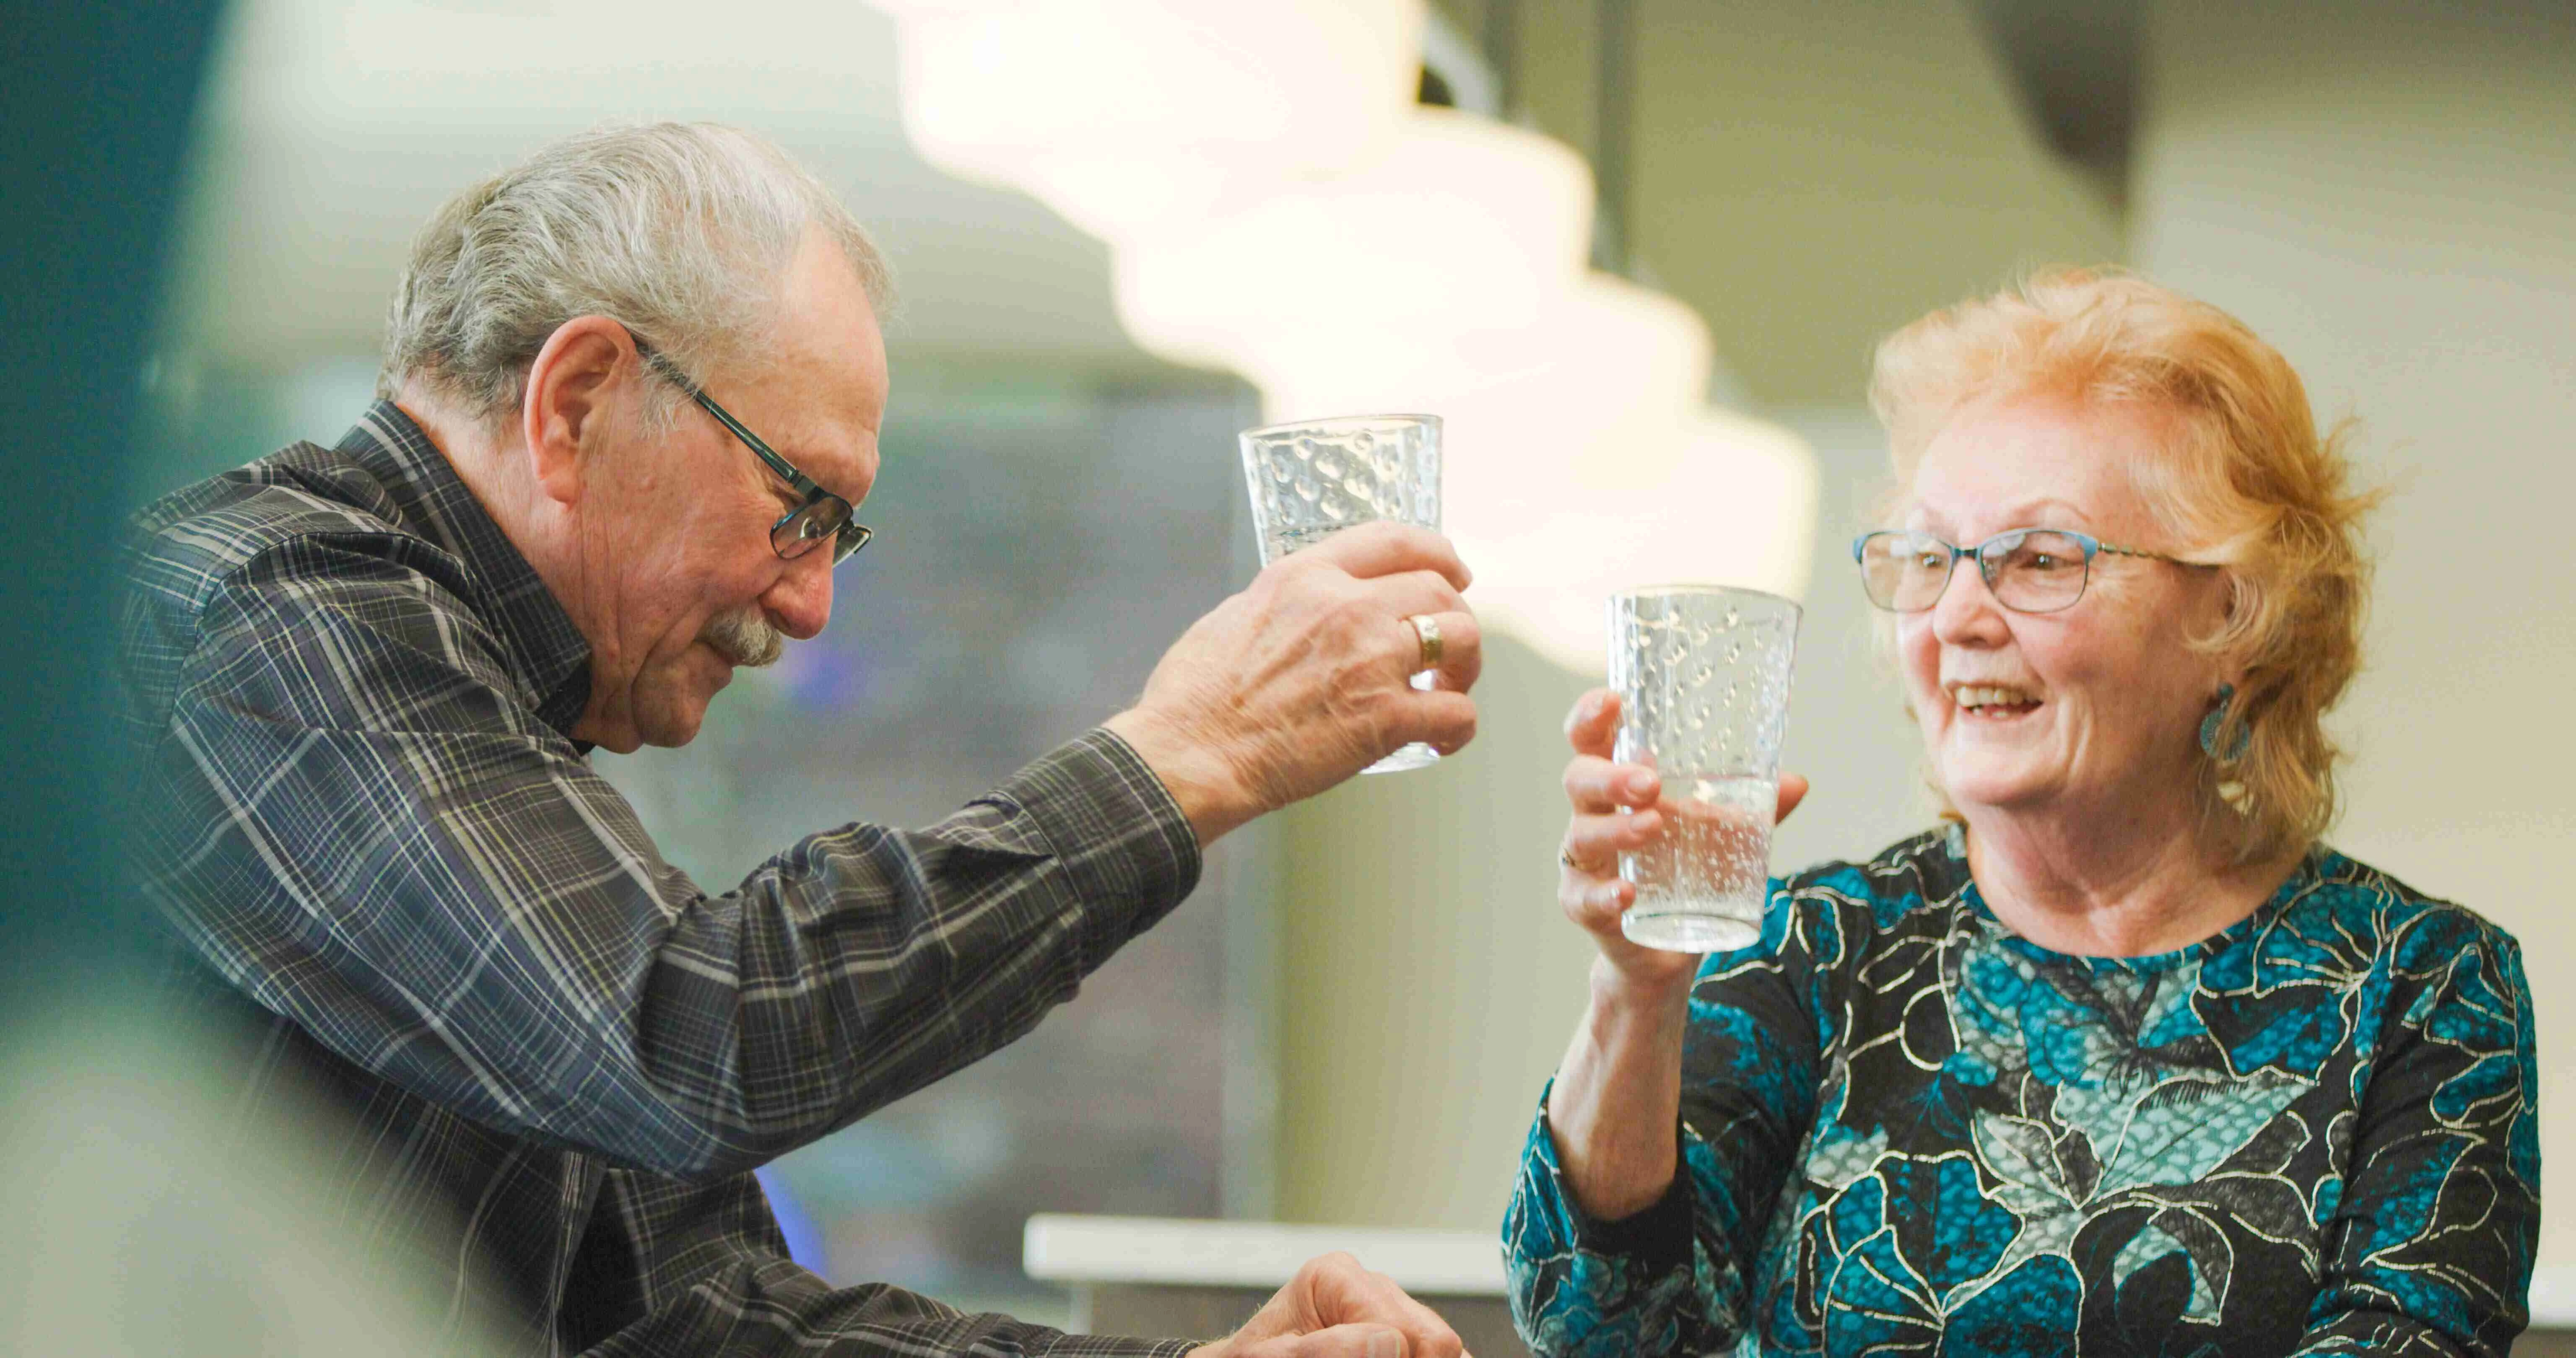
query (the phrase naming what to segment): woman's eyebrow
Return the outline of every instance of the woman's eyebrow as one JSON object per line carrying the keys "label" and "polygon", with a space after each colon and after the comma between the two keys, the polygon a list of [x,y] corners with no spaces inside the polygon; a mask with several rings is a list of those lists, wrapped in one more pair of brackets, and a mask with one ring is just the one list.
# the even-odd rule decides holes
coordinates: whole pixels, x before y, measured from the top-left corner
{"label": "woman's eyebrow", "polygon": [[[2003,526],[1995,531],[2001,532],[2024,528],[2053,526],[2045,520],[2052,510],[2078,525],[2089,526],[2093,519],[2072,503],[2051,496],[2017,503],[1995,517]],[[1917,504],[1909,509],[1902,522],[1911,530],[1945,535],[1952,531],[1952,524],[1939,512]]]}
{"label": "woman's eyebrow", "polygon": [[2012,515],[2033,526],[2039,526],[2039,517],[2051,510],[2057,511],[2079,523],[2088,523],[2092,520],[2079,507],[2057,498],[2049,497],[2021,503],[2012,510]]}

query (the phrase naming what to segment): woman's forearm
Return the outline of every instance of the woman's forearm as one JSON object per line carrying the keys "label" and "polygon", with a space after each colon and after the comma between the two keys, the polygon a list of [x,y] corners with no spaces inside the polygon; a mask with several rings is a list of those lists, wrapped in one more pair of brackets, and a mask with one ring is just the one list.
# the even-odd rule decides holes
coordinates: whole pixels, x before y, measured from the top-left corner
{"label": "woman's forearm", "polygon": [[1595,962],[1590,1003],[1576,1031],[1549,1095],[1548,1119],[1566,1184],[1584,1213],[1604,1221],[1626,1217],[1656,1203],[1675,1175],[1681,1055],[1691,977],[1686,973],[1670,984],[1642,985],[1617,973],[1605,962]]}

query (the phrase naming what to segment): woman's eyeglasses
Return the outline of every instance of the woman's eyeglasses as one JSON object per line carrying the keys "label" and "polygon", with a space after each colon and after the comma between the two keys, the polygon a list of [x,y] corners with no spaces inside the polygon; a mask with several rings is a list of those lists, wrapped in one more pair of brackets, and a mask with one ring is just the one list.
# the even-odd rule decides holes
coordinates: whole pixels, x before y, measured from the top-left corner
{"label": "woman's eyeglasses", "polygon": [[1865,591],[1875,607],[1896,612],[1915,612],[1931,608],[1942,596],[1961,556],[1974,559],[1989,590],[2001,605],[2019,612],[2040,613],[2064,610],[2083,595],[2094,555],[2104,553],[2164,561],[2199,569],[2216,569],[2213,565],[2105,543],[2089,535],[2073,531],[2027,528],[2000,533],[1973,547],[1959,547],[1927,533],[1908,530],[1879,531],[1861,535],[1853,542],[1853,555],[1860,568]]}

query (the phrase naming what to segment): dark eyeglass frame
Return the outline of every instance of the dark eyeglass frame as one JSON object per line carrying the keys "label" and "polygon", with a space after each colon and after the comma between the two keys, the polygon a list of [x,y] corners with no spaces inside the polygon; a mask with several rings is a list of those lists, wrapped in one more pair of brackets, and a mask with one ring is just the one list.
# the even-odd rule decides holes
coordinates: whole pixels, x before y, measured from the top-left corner
{"label": "dark eyeglass frame", "polygon": [[[1980,576],[1999,604],[2018,613],[2051,613],[2074,606],[2089,586],[2090,570],[2095,555],[2104,553],[2162,561],[2194,569],[2218,569],[2215,564],[2189,561],[2179,557],[2107,543],[2082,532],[2055,528],[2027,527],[2003,531],[1972,547],[1961,547],[1927,533],[1911,530],[1881,530],[1859,535],[1852,543],[1853,560],[1861,567],[1864,592],[1874,606],[1890,612],[1922,612],[1934,606],[1946,591],[1961,556],[1976,560]],[[2050,534],[2073,541],[2081,550],[2083,574],[2073,595],[2062,603],[2034,608],[2005,601],[1997,585],[1998,560],[2038,533]],[[1907,539],[1948,550],[1949,557],[1940,586],[1926,603],[1913,608],[1900,608],[1890,600],[1881,600],[1870,584],[1867,555],[1870,542],[1877,539]]]}
{"label": "dark eyeglass frame", "polygon": [[798,559],[812,552],[827,531],[835,535],[833,563],[836,567],[868,544],[874,531],[854,520],[854,508],[843,498],[822,488],[731,415],[664,355],[631,332],[638,355],[648,367],[671,382],[722,425],[805,500],[771,526],[770,537],[774,552],[782,559]]}

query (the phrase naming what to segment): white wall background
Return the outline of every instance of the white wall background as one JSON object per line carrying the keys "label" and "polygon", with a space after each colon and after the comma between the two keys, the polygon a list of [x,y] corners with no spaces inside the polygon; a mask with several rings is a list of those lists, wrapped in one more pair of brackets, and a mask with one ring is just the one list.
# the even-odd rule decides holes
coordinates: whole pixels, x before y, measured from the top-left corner
{"label": "white wall background", "polygon": [[[2576,1006],[2555,989],[2576,967],[2576,931],[2563,856],[2576,840],[2576,744],[2565,709],[2576,667],[2576,565],[2566,550],[2576,498],[2576,4],[2418,5],[2385,0],[2299,0],[2248,7],[2220,0],[2164,0],[2150,8],[2145,119],[2132,201],[2135,260],[2148,274],[2228,308],[2281,348],[2306,379],[2322,416],[2359,415],[2358,464],[2398,490],[2377,524],[2380,566],[2364,674],[2332,723],[2353,754],[2339,847],[2431,893],[2468,904],[2520,936],[2539,1003],[2545,1162],[2576,1166],[2576,1089],[2562,1063],[2576,1043]],[[2562,1210],[2544,1218],[2543,1269],[2576,1268],[2576,1218]]]}

